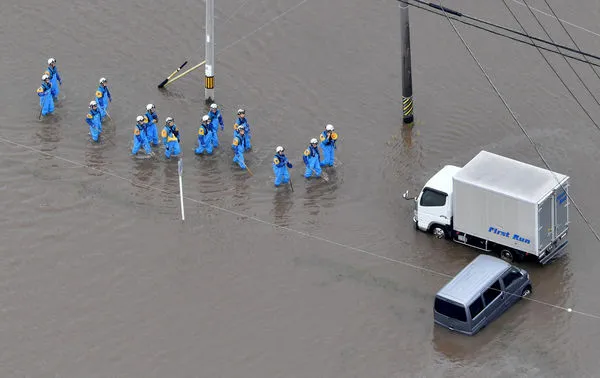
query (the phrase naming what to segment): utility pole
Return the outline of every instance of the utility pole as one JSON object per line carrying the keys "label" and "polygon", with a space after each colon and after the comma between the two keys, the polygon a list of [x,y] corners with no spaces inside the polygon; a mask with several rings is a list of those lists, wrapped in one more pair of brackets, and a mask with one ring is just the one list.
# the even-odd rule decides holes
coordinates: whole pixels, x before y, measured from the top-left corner
{"label": "utility pole", "polygon": [[206,0],[206,36],[205,55],[206,59],[205,68],[205,99],[208,103],[209,100],[214,101],[214,60],[214,0]]}
{"label": "utility pole", "polygon": [[408,4],[400,0],[400,4],[401,36],[402,62],[402,94],[403,116],[403,120],[404,124],[412,124],[414,120],[413,109],[412,86],[411,58],[410,45],[410,28],[409,21]]}

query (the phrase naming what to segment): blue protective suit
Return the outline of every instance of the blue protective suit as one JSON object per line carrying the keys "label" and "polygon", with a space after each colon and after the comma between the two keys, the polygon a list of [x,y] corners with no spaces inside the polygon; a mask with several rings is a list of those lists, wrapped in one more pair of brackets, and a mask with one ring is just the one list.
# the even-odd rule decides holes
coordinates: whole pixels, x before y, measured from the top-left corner
{"label": "blue protective suit", "polygon": [[106,116],[109,101],[112,101],[111,95],[109,90],[107,86],[106,87],[100,84],[96,92],[97,103],[98,105],[98,109],[100,112],[102,121]]}
{"label": "blue protective suit", "polygon": [[140,148],[143,147],[147,155],[151,153],[151,147],[148,141],[146,134],[145,127],[136,123],[134,130],[133,142],[132,155],[136,155]]}
{"label": "blue protective suit", "polygon": [[234,129],[238,129],[236,128],[243,125],[245,132],[244,140],[245,138],[245,151],[249,150],[252,148],[251,143],[251,133],[250,126],[248,122],[246,117],[242,118],[238,117],[238,118],[234,126]]}
{"label": "blue protective suit", "polygon": [[201,154],[205,152],[209,155],[213,153],[213,146],[209,135],[210,131],[209,132],[208,126],[203,123],[199,126],[198,135],[198,145],[194,152],[197,154]]}
{"label": "blue protective suit", "polygon": [[320,165],[320,154],[317,146],[316,148],[310,145],[304,152],[303,160],[306,166],[304,177],[309,179],[314,173],[316,177],[320,177],[322,171]]}
{"label": "blue protective suit", "polygon": [[233,162],[239,165],[242,170],[246,169],[245,160],[243,155],[246,150],[245,142],[245,138],[239,134],[236,136],[234,136],[231,147],[234,152]]}
{"label": "blue protective suit", "polygon": [[218,147],[219,145],[218,129],[220,125],[221,131],[225,130],[224,129],[224,125],[222,116],[221,111],[217,109],[215,113],[212,108],[208,114],[212,128],[211,129],[211,141],[214,147]]}
{"label": "blue protective suit", "polygon": [[273,165],[273,170],[275,177],[274,184],[277,188],[281,183],[289,183],[290,177],[289,173],[288,168],[292,168],[292,165],[284,154],[275,154],[274,157],[272,167]]}
{"label": "blue protective suit", "polygon": [[91,138],[96,142],[97,142],[102,131],[102,127],[100,117],[100,113],[97,109],[95,110],[90,108],[86,116],[86,122],[89,126]]}
{"label": "blue protective suit", "polygon": [[144,121],[146,124],[146,133],[148,140],[152,145],[157,146],[159,142],[157,127],[158,123],[158,116],[156,112],[152,113],[149,111],[147,111],[144,116],[145,117]]}
{"label": "blue protective suit", "polygon": [[320,163],[321,166],[333,166],[335,158],[336,142],[338,138],[338,134],[332,131],[331,136],[327,136],[327,131],[323,131],[320,136],[321,143],[320,144],[323,151],[324,159]]}
{"label": "blue protective suit", "polygon": [[178,129],[174,123],[172,126],[165,125],[161,133],[163,145],[165,146],[165,157],[169,158],[172,156],[177,156],[181,153],[180,144],[180,133]]}
{"label": "blue protective suit", "polygon": [[53,112],[54,110],[54,101],[52,97],[51,91],[52,85],[43,81],[41,85],[37,90],[37,94],[40,98],[41,114],[44,116]]}
{"label": "blue protective suit", "polygon": [[58,100],[58,96],[60,92],[59,83],[62,85],[62,81],[59,73],[56,66],[53,69],[53,67],[49,65],[45,73],[47,75],[50,77],[50,83],[52,84],[52,88],[51,90],[54,100]]}

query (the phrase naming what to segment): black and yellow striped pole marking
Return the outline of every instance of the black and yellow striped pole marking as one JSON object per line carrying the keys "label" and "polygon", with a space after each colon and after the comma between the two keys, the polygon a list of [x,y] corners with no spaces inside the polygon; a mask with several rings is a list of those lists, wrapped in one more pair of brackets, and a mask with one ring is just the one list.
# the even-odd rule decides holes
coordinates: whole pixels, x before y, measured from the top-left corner
{"label": "black and yellow striped pole marking", "polygon": [[214,76],[205,76],[205,89],[214,89]]}
{"label": "black and yellow striped pole marking", "polygon": [[406,124],[412,123],[414,121],[413,110],[413,101],[412,97],[404,97],[402,98],[403,108],[403,122]]}

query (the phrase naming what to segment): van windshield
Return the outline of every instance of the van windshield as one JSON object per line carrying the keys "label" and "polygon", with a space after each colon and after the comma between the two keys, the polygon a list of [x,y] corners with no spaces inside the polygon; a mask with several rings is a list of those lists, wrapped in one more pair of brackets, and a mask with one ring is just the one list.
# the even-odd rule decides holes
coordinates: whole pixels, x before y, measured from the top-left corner
{"label": "van windshield", "polygon": [[434,306],[435,311],[441,314],[454,319],[464,322],[466,321],[466,313],[465,308],[444,300],[440,298],[436,297],[435,301]]}

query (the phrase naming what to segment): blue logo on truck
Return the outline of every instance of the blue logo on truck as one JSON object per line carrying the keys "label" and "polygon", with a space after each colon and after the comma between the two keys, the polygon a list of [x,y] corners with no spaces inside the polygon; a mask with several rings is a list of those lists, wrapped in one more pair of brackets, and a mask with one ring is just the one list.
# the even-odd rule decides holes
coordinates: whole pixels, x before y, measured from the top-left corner
{"label": "blue logo on truck", "polygon": [[531,242],[529,239],[522,237],[517,234],[511,234],[510,232],[502,231],[496,228],[497,227],[490,226],[488,230],[488,232],[498,235],[527,244],[531,244]]}

